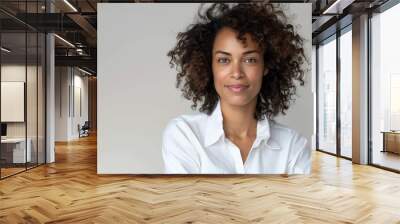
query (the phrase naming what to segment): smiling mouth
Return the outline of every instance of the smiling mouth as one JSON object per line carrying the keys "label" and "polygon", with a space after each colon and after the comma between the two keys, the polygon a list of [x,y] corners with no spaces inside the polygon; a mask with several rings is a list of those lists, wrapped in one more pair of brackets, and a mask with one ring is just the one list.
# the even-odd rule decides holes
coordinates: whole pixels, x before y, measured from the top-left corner
{"label": "smiling mouth", "polygon": [[247,85],[227,85],[224,87],[226,87],[233,92],[238,93],[245,91],[249,86]]}

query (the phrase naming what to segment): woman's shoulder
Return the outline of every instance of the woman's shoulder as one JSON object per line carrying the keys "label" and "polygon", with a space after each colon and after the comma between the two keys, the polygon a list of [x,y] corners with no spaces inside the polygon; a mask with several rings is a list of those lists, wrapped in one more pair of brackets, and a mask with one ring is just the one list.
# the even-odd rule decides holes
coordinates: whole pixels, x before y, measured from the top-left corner
{"label": "woman's shoulder", "polygon": [[287,136],[288,137],[292,137],[298,135],[300,135],[297,131],[287,126],[276,121],[272,120],[270,123],[271,135],[277,135],[277,137]]}
{"label": "woman's shoulder", "polygon": [[310,174],[311,154],[311,149],[310,144],[306,137],[305,137],[295,130],[277,122],[273,122],[271,125],[271,137],[281,143],[279,144],[284,151],[288,153],[288,174]]}
{"label": "woman's shoulder", "polygon": [[295,144],[300,143],[298,144],[303,144],[307,143],[307,138],[305,137],[297,131],[285,125],[275,121],[270,121],[270,125],[271,139],[281,143],[282,144],[287,144],[292,143],[292,145]]}
{"label": "woman's shoulder", "polygon": [[184,132],[186,133],[191,132],[195,132],[195,133],[199,132],[205,128],[204,125],[207,118],[207,114],[199,112],[194,112],[196,113],[187,114],[183,114],[169,120],[164,131],[164,135],[170,133]]}

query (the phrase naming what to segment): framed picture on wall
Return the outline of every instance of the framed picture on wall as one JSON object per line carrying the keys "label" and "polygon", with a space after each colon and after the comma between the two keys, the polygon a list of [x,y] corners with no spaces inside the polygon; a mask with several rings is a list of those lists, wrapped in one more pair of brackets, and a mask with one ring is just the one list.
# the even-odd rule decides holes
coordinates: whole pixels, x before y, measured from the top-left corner
{"label": "framed picture on wall", "polygon": [[25,82],[1,82],[1,122],[24,122],[24,111],[25,91]]}

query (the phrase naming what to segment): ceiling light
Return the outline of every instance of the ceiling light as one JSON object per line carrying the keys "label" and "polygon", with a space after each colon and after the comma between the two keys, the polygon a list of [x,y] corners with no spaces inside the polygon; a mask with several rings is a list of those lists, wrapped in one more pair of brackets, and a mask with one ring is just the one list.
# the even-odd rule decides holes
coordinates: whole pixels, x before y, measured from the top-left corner
{"label": "ceiling light", "polygon": [[1,47],[1,51],[3,51],[7,53],[10,53],[12,51],[4,47]]}
{"label": "ceiling light", "polygon": [[74,48],[75,48],[75,45],[74,45],[65,39],[60,36],[56,34],[54,34],[56,37],[68,45]]}
{"label": "ceiling light", "polygon": [[78,71],[79,70],[84,73],[90,75],[88,76],[92,76],[92,74],[87,71],[82,69],[78,67]]}
{"label": "ceiling light", "polygon": [[69,0],[64,0],[64,1],[73,11],[78,12],[78,10],[69,2],[67,1]]}
{"label": "ceiling light", "polygon": [[354,2],[354,0],[337,0],[327,8],[322,14],[340,14],[343,12],[343,8],[344,9]]}

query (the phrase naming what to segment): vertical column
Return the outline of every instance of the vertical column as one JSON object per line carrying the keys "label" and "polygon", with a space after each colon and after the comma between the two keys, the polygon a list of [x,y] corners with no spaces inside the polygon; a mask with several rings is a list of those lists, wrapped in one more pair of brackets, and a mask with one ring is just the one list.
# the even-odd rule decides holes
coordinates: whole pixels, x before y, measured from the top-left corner
{"label": "vertical column", "polygon": [[340,41],[341,31],[337,29],[336,34],[336,154],[337,156],[341,156],[341,87],[341,70],[340,53],[341,55],[340,48]]}
{"label": "vertical column", "polygon": [[316,141],[318,131],[317,124],[317,119],[316,119],[318,115],[317,114],[317,99],[318,101],[317,94],[317,88],[316,84],[317,74],[317,49],[316,45],[312,45],[312,70],[311,68],[312,73],[311,86],[312,84],[311,90],[312,88],[313,102],[313,128],[312,141],[311,146],[313,150],[317,149],[317,144],[316,146],[317,139]]}
{"label": "vertical column", "polygon": [[[55,127],[55,47],[54,36],[51,32],[46,35],[46,163],[50,163],[55,162],[55,147],[54,143]],[[54,7],[51,1],[46,1],[46,12],[54,12]]]}
{"label": "vertical column", "polygon": [[353,149],[352,154],[353,162],[359,164],[368,164],[368,88],[368,15],[362,15],[359,17],[354,19],[352,27],[353,32],[352,39],[353,50],[352,57],[352,65],[353,63],[352,71],[353,75],[352,80],[352,90],[353,100],[352,105],[353,109],[352,114],[352,147]]}

